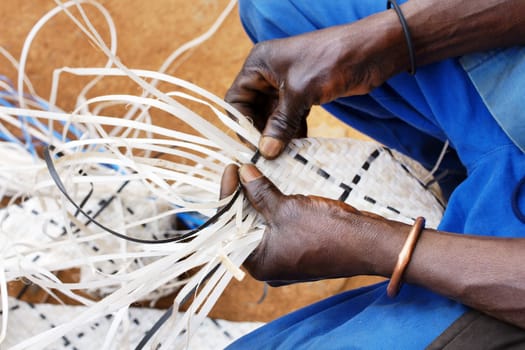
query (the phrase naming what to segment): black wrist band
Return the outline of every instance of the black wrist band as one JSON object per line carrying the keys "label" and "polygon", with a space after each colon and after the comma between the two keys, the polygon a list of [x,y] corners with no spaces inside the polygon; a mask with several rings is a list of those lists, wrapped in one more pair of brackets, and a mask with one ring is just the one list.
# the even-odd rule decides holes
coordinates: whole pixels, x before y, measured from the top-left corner
{"label": "black wrist band", "polygon": [[409,73],[414,76],[416,72],[416,65],[415,54],[413,45],[409,29],[407,23],[403,14],[396,0],[387,0],[387,9],[390,9],[393,4],[394,9],[398,16],[401,23],[402,27],[405,37],[407,43],[410,62],[410,69]]}

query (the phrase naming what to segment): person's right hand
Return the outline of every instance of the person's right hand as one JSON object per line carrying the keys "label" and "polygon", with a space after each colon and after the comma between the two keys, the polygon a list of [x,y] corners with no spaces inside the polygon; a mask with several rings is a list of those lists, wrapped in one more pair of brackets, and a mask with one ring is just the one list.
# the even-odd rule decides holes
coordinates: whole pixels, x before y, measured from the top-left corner
{"label": "person's right hand", "polygon": [[242,113],[253,119],[254,124],[263,133],[259,147],[262,155],[269,160],[277,157],[292,138],[306,136],[306,118],[312,106],[327,103],[343,96],[365,94],[381,84],[395,73],[407,68],[406,45],[395,13],[392,11],[373,16],[352,24],[328,28],[289,38],[268,41],[257,44],[252,50],[243,67],[226,95],[225,99]]}

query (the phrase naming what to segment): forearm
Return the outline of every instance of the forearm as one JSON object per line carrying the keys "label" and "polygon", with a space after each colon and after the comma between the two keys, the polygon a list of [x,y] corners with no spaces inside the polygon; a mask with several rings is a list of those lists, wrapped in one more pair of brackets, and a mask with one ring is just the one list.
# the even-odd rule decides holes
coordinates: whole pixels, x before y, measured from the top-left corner
{"label": "forearm", "polygon": [[[486,50],[517,45],[525,45],[525,0],[479,0],[475,1],[453,0],[411,0],[400,5],[410,31],[415,54],[416,65],[420,66],[449,58]],[[329,91],[313,102],[322,103],[343,96],[367,93],[371,89],[380,85],[394,75],[410,69],[410,62],[406,39],[398,16],[394,10],[386,10],[352,23],[306,34],[300,38],[311,37],[326,55],[317,57],[316,66],[337,67],[338,77],[345,77],[339,80],[332,77]]]}
{"label": "forearm", "polygon": [[[406,282],[423,286],[440,294],[459,301],[464,304],[525,329],[525,273],[523,253],[525,249],[525,239],[507,239],[446,233],[427,229],[422,233],[404,276]],[[373,259],[379,263],[375,265],[375,273],[388,277],[391,275],[397,256],[410,228],[409,226],[393,224],[378,224],[381,242],[377,242],[377,254]]]}
{"label": "forearm", "polygon": [[490,49],[525,44],[525,0],[479,0],[475,1],[453,0],[413,0],[404,3],[401,7],[409,26],[416,54],[416,61],[420,66],[447,58]]}
{"label": "forearm", "polygon": [[[266,231],[260,244],[245,263],[245,267],[258,279],[268,281],[300,281],[359,275],[391,276],[399,254],[407,239],[411,226],[357,210],[342,202],[314,196],[284,195],[253,165],[245,165],[239,171],[244,193],[255,209],[263,215],[267,222]],[[525,239],[508,239],[448,233],[427,229],[422,232],[403,277],[406,282],[419,285],[525,329],[525,272],[524,263]],[[223,186],[231,188],[224,193],[232,193],[236,181],[222,181]]]}
{"label": "forearm", "polygon": [[406,274],[407,281],[426,286],[441,294],[460,301],[469,306],[498,318],[525,328],[525,270],[523,266],[523,253],[525,249],[525,239],[512,239],[490,238],[475,236],[458,235],[428,231],[418,244],[419,251],[415,254]]}

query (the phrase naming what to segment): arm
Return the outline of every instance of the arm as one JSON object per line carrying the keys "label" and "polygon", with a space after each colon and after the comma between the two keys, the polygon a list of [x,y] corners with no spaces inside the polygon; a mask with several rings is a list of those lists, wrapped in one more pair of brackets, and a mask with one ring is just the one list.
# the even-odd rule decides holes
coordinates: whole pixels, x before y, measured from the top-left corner
{"label": "arm", "polygon": [[[395,12],[391,10],[379,13],[350,24],[333,27],[289,38],[263,42],[255,46],[226,96],[226,100],[246,115],[251,117],[263,135],[259,146],[264,157],[271,159],[277,157],[291,138],[305,135],[305,119],[312,105],[327,103],[339,97],[367,93],[394,75],[409,69],[409,57],[403,31]],[[476,51],[499,47],[525,44],[525,2],[521,0],[479,0],[475,1],[453,0],[416,0],[406,2],[401,6],[411,32],[418,66]]]}
{"label": "arm", "polygon": [[412,34],[418,63],[422,65],[438,61],[446,58],[458,56],[473,52],[525,44],[525,2],[518,0],[483,0],[473,1],[449,0],[445,1],[425,0],[409,1],[401,6],[406,18]]}
{"label": "arm", "polygon": [[[244,265],[255,278],[277,284],[283,281],[303,281],[337,277],[347,277],[364,274],[390,277],[411,226],[387,220],[375,215],[360,212],[341,202],[318,197],[300,196],[285,196],[252,165],[241,167],[240,178],[247,197],[255,208],[264,216],[267,222],[267,229],[260,244]],[[523,266],[525,246],[525,239],[505,239],[462,235],[425,229],[420,238],[404,276],[406,282],[420,285],[481,311],[525,329],[525,270]],[[227,193],[236,188],[235,173],[229,170],[229,182]]]}

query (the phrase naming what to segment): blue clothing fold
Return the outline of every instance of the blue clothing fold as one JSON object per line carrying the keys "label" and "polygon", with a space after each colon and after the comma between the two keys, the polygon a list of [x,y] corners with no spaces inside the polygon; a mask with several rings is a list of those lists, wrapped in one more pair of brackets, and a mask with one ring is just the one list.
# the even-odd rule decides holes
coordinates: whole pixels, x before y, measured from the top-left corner
{"label": "blue clothing fold", "polygon": [[462,65],[468,73],[476,88],[494,118],[509,137],[521,150],[525,153],[525,124],[523,120],[523,78],[525,74],[525,47],[513,47],[509,48],[467,55],[459,59]]}
{"label": "blue clothing fold", "polygon": [[[518,96],[525,89],[523,76],[525,69],[523,49],[513,48],[486,58],[476,54],[457,59],[451,59],[419,68],[415,77],[404,73],[394,77],[368,95],[341,98],[323,107],[346,123],[386,145],[407,154],[429,168],[434,165],[446,140],[452,145],[439,169],[451,174],[441,185],[450,197],[439,230],[492,236],[525,237],[524,225],[512,214],[511,201],[512,190],[525,175],[525,155],[501,127],[492,114],[506,115],[512,109],[512,118],[522,118],[525,101]],[[423,349],[468,309],[464,306],[418,286],[405,285],[397,298],[391,299],[386,296],[384,283],[338,295],[295,312],[266,325],[232,344],[228,349]],[[374,13],[385,10],[386,1],[362,0],[302,1],[298,0],[263,0],[259,1],[239,1],[242,22],[250,38],[255,42],[294,35],[339,24],[352,22]],[[521,140],[525,132],[519,131],[515,139]],[[517,122],[517,130],[522,130],[524,123]],[[503,89],[502,93],[495,93],[493,89]],[[525,211],[525,199],[520,208]]]}

